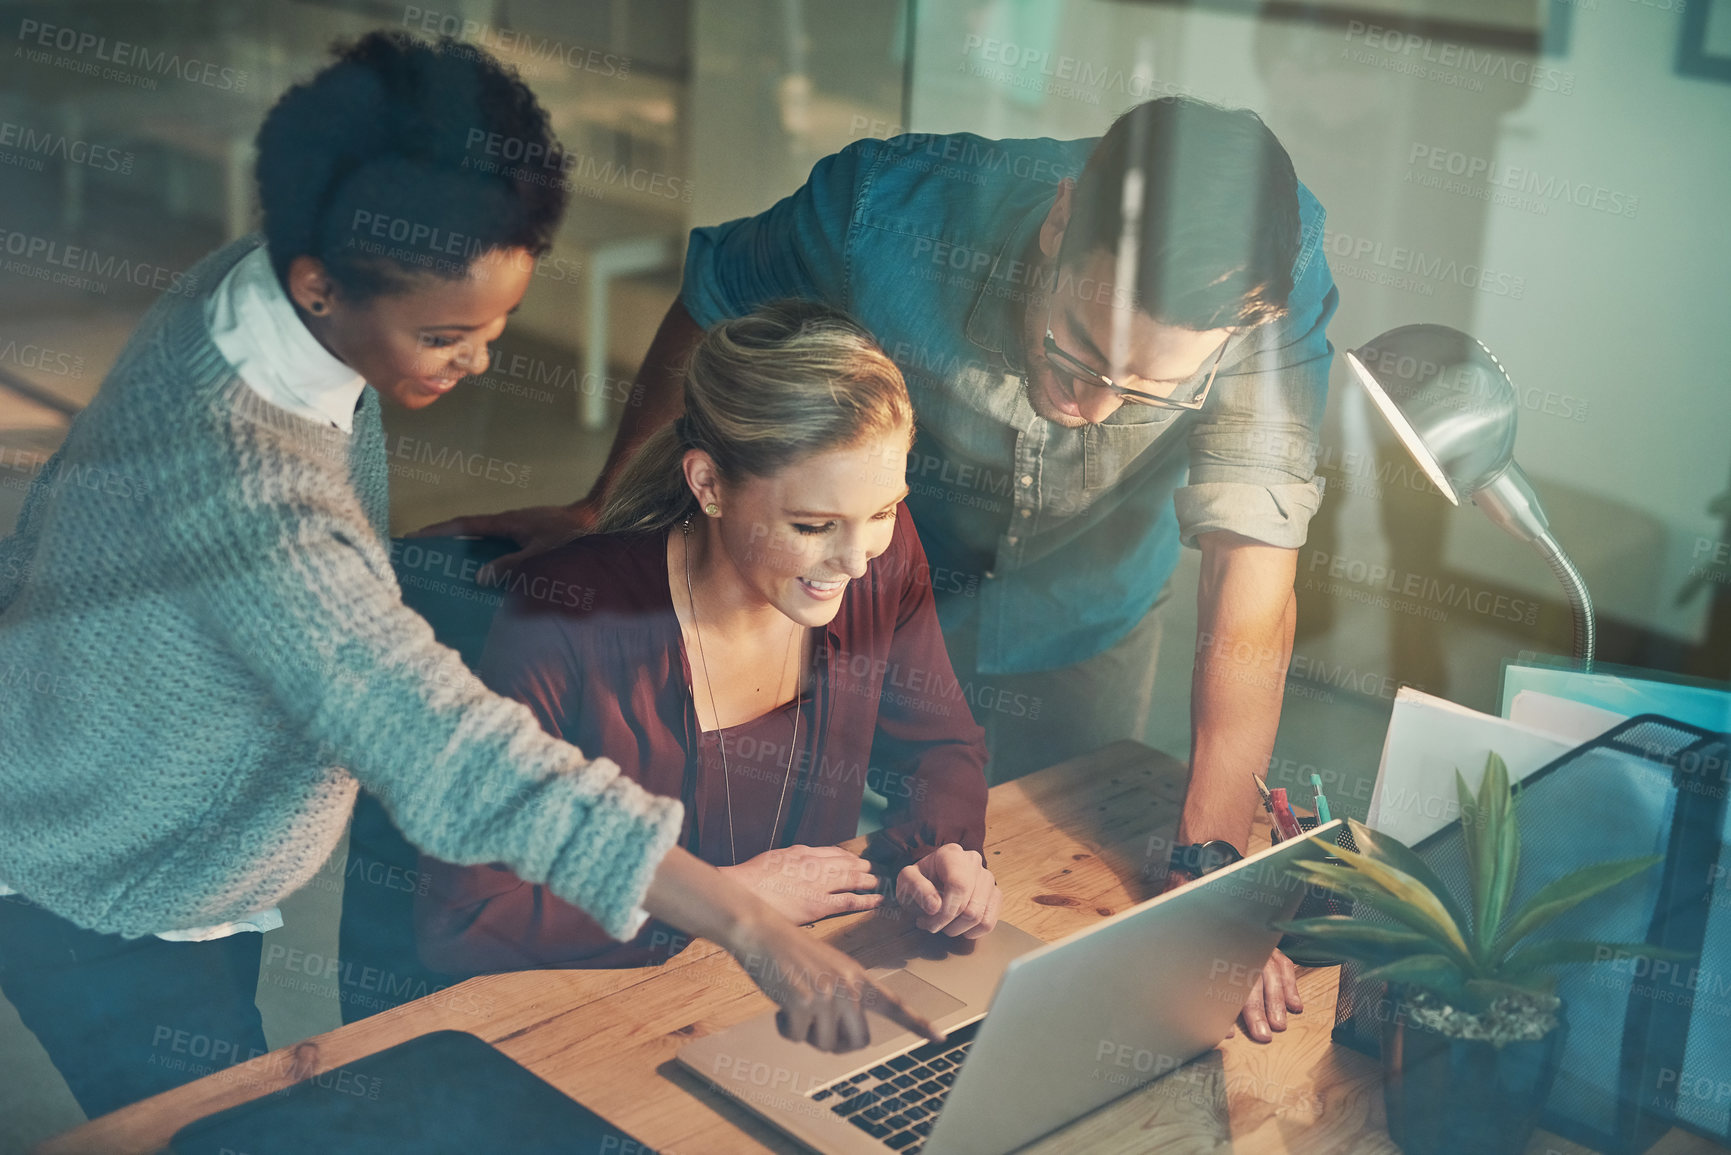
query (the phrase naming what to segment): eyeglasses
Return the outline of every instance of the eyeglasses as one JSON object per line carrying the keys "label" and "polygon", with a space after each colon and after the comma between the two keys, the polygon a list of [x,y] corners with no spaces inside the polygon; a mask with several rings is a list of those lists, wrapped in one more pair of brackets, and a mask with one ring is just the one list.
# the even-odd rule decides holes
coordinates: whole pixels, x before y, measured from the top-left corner
{"label": "eyeglasses", "polygon": [[[1223,341],[1215,356],[1208,376],[1197,391],[1188,397],[1162,396],[1118,385],[1111,378],[1096,371],[1058,346],[1050,326],[1051,310],[1049,305],[1043,349],[1047,360],[1063,373],[1114,393],[1126,402],[1160,408],[1194,411],[1202,407],[1211,389],[1221,364],[1228,341]],[[1167,382],[1175,387],[1182,382]]]}

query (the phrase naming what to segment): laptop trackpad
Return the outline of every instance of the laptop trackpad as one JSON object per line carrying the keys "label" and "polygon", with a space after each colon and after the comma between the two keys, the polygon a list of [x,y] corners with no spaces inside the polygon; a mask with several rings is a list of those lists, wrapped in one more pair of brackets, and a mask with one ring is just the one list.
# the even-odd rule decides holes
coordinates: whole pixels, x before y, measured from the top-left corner
{"label": "laptop trackpad", "polygon": [[[933,1021],[964,1007],[965,1003],[917,977],[904,968],[880,977],[873,976],[874,983],[917,1013]],[[867,1016],[873,1042],[879,1042],[899,1033],[905,1033],[903,1028],[884,1017],[867,1009]]]}

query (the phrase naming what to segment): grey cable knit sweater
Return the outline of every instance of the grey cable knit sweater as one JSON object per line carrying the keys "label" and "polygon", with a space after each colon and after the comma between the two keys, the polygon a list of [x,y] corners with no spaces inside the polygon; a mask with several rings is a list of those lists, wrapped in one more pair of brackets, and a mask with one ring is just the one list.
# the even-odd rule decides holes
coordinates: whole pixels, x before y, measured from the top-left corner
{"label": "grey cable knit sweater", "polygon": [[191,295],[166,295],[149,311],[95,398],[31,486],[15,535],[0,542],[0,879],[44,907],[87,928],[130,936],[219,923],[274,905],[313,876],[342,835],[360,782],[379,795],[405,834],[431,855],[460,864],[498,861],[589,911],[613,935],[634,933],[648,880],[680,831],[681,807],[619,776],[616,765],[548,737],[523,705],[491,694],[401,601],[387,552],[387,466],[377,393],[366,389],[352,436],[298,418],[256,397],[212,344],[204,319],[204,297],[259,240],[247,237],[209,256],[193,271]]}

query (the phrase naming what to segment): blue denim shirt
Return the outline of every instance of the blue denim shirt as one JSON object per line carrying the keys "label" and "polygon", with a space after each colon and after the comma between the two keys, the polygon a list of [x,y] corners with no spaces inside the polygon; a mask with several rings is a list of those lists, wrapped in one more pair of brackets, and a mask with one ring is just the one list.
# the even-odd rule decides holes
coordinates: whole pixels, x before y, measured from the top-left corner
{"label": "blue denim shirt", "polygon": [[861,140],[817,163],[805,185],[761,214],[691,232],[681,300],[703,328],[779,297],[820,299],[848,312],[873,332],[906,376],[919,428],[908,464],[908,502],[927,550],[944,629],[977,626],[980,673],[1016,673],[1059,668],[1100,653],[1125,636],[1149,609],[1175,567],[1180,547],[1206,532],[1225,529],[1274,546],[1298,549],[1323,492],[1314,468],[1332,350],[1324,332],[1339,299],[1322,252],[1323,209],[1306,187],[1298,186],[1303,231],[1288,314],[1231,339],[1207,402],[1196,414],[1126,404],[1101,424],[1071,430],[1036,416],[1026,396],[1019,323],[1038,268],[1023,261],[1063,179],[1077,176],[1096,140],[988,140],[968,133]]}

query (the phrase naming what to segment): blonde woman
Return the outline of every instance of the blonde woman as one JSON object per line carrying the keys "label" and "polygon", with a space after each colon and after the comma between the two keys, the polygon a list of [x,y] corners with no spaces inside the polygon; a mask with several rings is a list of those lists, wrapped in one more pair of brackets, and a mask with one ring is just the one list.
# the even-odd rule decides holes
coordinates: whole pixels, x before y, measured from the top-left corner
{"label": "blonde woman", "polygon": [[[826,306],[782,302],[718,326],[697,347],[685,379],[684,416],[644,445],[617,486],[600,532],[536,559],[511,582],[518,591],[496,618],[480,671],[491,688],[526,703],[549,733],[585,748],[607,749],[627,777],[686,804],[680,845],[749,887],[796,922],[878,907],[889,893],[924,930],[978,938],[996,925],[1001,895],[981,855],[986,797],[984,745],[943,648],[923,549],[901,503],[913,415],[901,374],[866,333]],[[425,860],[433,880],[417,911],[420,948],[427,964],[455,975],[537,966],[622,966],[664,960],[688,940],[655,922],[621,948],[590,917],[501,867],[459,867]],[[854,835],[867,785],[890,799],[888,821],[861,858],[834,845]]]}

